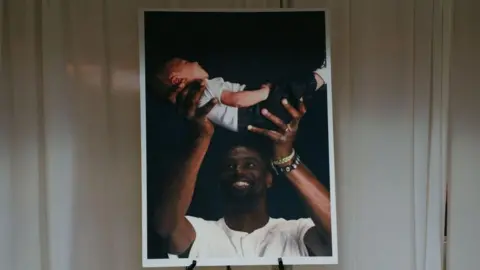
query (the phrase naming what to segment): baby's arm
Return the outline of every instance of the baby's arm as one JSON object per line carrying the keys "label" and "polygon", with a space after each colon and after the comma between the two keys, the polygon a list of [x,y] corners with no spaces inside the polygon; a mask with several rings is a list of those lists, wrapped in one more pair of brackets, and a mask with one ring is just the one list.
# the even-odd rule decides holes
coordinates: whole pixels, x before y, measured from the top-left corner
{"label": "baby's arm", "polygon": [[221,102],[226,105],[232,107],[237,107],[241,108],[244,107],[248,107],[256,104],[267,99],[271,88],[266,85],[261,88],[254,90],[246,90],[235,92],[228,90],[224,90],[221,95]]}

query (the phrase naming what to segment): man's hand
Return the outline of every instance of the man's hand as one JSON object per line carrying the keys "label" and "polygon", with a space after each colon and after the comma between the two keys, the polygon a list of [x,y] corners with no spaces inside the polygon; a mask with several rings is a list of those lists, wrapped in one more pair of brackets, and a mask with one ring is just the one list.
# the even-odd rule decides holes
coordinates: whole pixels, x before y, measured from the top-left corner
{"label": "man's hand", "polygon": [[[300,194],[309,209],[310,215],[316,226],[310,229],[305,236],[308,240],[304,239],[307,246],[313,251],[318,252],[315,245],[327,245],[327,251],[320,250],[318,254],[324,253],[329,254],[331,237],[331,208],[329,191],[325,188],[311,171],[302,162],[297,168],[286,175],[290,181]],[[261,134],[270,138],[274,143],[274,160],[278,160],[289,156],[293,150],[293,143],[295,139],[299,125],[300,120],[306,112],[306,108],[301,98],[297,110],[284,99],[282,103],[293,119],[289,124],[285,124],[281,119],[267,111],[262,111],[263,115],[279,127],[277,131],[258,128],[257,127],[249,126],[250,131]],[[326,242],[321,242],[322,237]]]}
{"label": "man's hand", "polygon": [[213,135],[214,129],[213,125],[209,119],[206,116],[219,101],[215,99],[210,100],[207,104],[199,108],[198,105],[200,99],[206,88],[204,81],[198,80],[199,81],[194,81],[187,84],[183,82],[179,84],[177,89],[173,91],[170,98],[173,100],[179,114],[183,116],[192,123],[194,128],[198,133],[199,136],[209,136]]}
{"label": "man's hand", "polygon": [[300,99],[298,109],[294,108],[285,98],[282,103],[286,110],[289,112],[293,119],[290,123],[286,124],[278,117],[274,115],[267,110],[262,108],[262,114],[280,128],[277,131],[264,129],[252,126],[247,127],[249,130],[255,133],[261,134],[270,138],[274,143],[274,159],[280,159],[286,157],[292,153],[293,149],[293,144],[295,140],[300,121],[303,116],[306,112],[306,108],[303,102],[303,99]]}

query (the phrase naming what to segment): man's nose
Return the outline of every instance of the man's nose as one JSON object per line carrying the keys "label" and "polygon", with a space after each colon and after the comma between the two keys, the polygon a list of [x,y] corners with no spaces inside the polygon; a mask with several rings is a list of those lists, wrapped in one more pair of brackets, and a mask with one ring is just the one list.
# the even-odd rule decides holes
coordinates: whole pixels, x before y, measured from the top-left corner
{"label": "man's nose", "polygon": [[235,165],[234,169],[237,174],[242,172],[243,171],[243,167],[239,164],[240,165]]}

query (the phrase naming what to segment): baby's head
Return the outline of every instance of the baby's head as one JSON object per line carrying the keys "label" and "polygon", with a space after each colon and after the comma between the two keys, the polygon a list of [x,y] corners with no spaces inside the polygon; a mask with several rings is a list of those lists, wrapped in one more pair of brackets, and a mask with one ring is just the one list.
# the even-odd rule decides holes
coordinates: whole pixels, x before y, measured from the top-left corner
{"label": "baby's head", "polygon": [[173,58],[165,63],[160,71],[157,76],[161,81],[164,84],[169,87],[177,85],[182,82],[187,83],[196,80],[201,80],[208,79],[209,75],[197,62],[193,62],[189,61],[179,58]]}

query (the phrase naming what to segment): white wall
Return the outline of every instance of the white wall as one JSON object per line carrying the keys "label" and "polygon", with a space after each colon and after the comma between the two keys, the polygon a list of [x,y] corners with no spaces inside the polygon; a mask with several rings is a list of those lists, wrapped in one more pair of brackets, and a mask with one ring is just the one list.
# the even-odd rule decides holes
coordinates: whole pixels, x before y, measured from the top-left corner
{"label": "white wall", "polygon": [[[0,269],[17,270],[140,269],[140,180],[137,11],[138,7],[161,8],[246,8],[280,7],[280,1],[266,0],[167,1],[153,0],[24,0],[1,0],[0,6],[9,12],[0,12],[3,34],[0,103],[0,144],[2,148],[0,174]],[[340,264],[322,269],[361,270],[396,270],[425,269],[420,234],[427,221],[413,218],[426,206],[421,204],[424,178],[441,176],[444,158],[450,182],[450,193],[448,267],[453,270],[474,270],[480,265],[480,234],[475,229],[480,227],[480,155],[480,121],[480,89],[476,80],[480,74],[480,21],[476,11],[480,8],[478,0],[425,1],[415,0],[294,0],[289,2],[296,8],[327,7],[332,9],[332,46],[339,233]],[[446,25],[438,24],[438,9],[452,2],[454,10],[451,55],[448,40],[449,13],[445,11]],[[451,153],[450,157],[434,158],[445,146]],[[431,39],[443,45],[431,55]],[[43,22],[44,34],[42,38],[34,31]],[[451,86],[449,95],[439,82]],[[294,267],[298,269],[320,269],[316,267]],[[443,138],[448,127],[450,140]]]}

